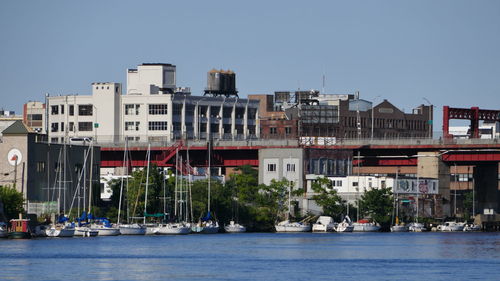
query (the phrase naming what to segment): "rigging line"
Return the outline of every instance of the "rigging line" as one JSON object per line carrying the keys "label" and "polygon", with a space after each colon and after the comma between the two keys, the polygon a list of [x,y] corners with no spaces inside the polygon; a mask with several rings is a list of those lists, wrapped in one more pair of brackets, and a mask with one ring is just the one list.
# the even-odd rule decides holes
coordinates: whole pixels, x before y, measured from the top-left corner
{"label": "rigging line", "polygon": [[84,162],[82,166],[82,170],[80,171],[80,175],[79,175],[77,184],[72,201],[70,206],[69,213],[70,215],[72,210],[78,192],[77,192],[80,188],[81,181],[83,177],[87,159],[90,151],[90,149],[89,148],[86,152],[84,159]]}

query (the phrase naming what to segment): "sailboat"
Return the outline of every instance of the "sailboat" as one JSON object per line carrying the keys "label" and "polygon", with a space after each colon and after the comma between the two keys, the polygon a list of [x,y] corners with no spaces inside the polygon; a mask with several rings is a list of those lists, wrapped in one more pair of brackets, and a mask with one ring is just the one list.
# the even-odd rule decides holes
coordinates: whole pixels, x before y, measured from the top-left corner
{"label": "sailboat", "polygon": [[[73,237],[75,233],[75,225],[71,223],[68,223],[68,218],[61,214],[56,221],[54,215],[51,223],[47,225],[40,225],[35,228],[35,233],[37,236],[50,237]],[[61,150],[60,150],[57,169],[58,177],[58,186],[57,199],[58,211],[62,211],[61,208],[61,191],[63,191],[64,199],[66,198],[65,191],[66,193],[66,167],[67,163],[66,154],[66,141],[65,141]],[[65,199],[63,201],[63,209],[65,209]],[[63,182],[64,186],[61,186]],[[55,195],[55,189],[54,192]]]}
{"label": "sailboat", "polygon": [[[188,205],[187,196],[188,192],[187,187],[183,184],[183,180],[179,178],[178,174],[179,168],[178,150],[176,150],[176,166],[175,187],[175,191],[174,213],[176,217],[179,217],[183,220],[179,222],[172,222],[164,224],[159,225],[158,229],[157,234],[167,235],[180,234],[189,234],[191,231],[191,224],[187,222],[188,220],[187,203]],[[164,195],[164,206],[166,199]],[[182,157],[179,161],[182,163]]]}
{"label": "sailboat", "polygon": [[[85,211],[86,207],[86,182],[87,172],[86,174],[88,156],[93,150],[90,146],[84,153],[84,163],[78,179],[78,183],[73,198],[70,209],[70,214],[76,199],[77,201],[77,213],[80,213],[80,207],[84,208],[80,217],[76,218],[76,220],[78,223],[75,227],[75,231],[74,235],[77,236],[89,237],[93,237],[98,235],[98,231],[90,228],[90,224],[88,220],[87,212]],[[83,179],[83,184],[81,183]],[[81,200],[83,197],[83,201]]]}
{"label": "sailboat", "polygon": [[343,221],[336,225],[335,230],[337,232],[353,232],[354,227],[350,218],[346,215],[343,220]]}
{"label": "sailboat", "polygon": [[211,234],[218,233],[219,229],[219,224],[216,218],[212,215],[210,207],[211,207],[211,203],[210,199],[211,193],[211,152],[212,144],[210,140],[208,143],[208,166],[207,173],[208,179],[207,212],[206,216],[201,219],[197,224],[192,227],[192,231],[196,233]]}
{"label": "sailboat", "polygon": [[121,234],[119,228],[115,227],[111,224],[107,218],[97,218],[93,216],[91,212],[92,205],[92,201],[93,169],[93,141],[90,149],[91,156],[89,176],[90,176],[89,185],[89,193],[88,214],[87,218],[92,221],[93,221],[90,225],[90,230],[83,230],[86,231],[97,231],[99,236],[116,236]]}
{"label": "sailboat", "polygon": [[233,205],[235,210],[235,214],[236,220],[235,222],[234,218],[230,221],[229,225],[224,225],[224,230],[228,233],[241,233],[246,232],[246,227],[238,223],[239,213],[238,194],[239,196],[238,191],[236,187],[236,195],[233,199]]}
{"label": "sailboat", "polygon": [[[128,174],[129,170],[128,161],[128,141],[126,141],[124,153],[123,164],[124,162],[123,168],[125,175],[121,179],[119,204],[117,222],[117,226],[119,230],[122,235],[146,235],[146,227],[137,223],[120,223],[121,215],[121,208],[123,196],[123,186],[126,179],[126,189],[128,192],[128,179],[129,175]],[[127,208],[128,210],[128,203]]]}
{"label": "sailboat", "polygon": [[409,224],[408,226],[408,230],[411,232],[422,232],[427,231],[427,230],[424,224],[418,222],[419,206],[419,187],[420,189],[419,183],[420,181],[418,175],[416,184],[417,186],[416,206],[416,210],[415,221]]}
{"label": "sailboat", "polygon": [[276,232],[310,232],[312,228],[312,227],[309,223],[305,222],[290,222],[289,217],[290,217],[291,205],[291,186],[289,183],[288,188],[288,209],[286,213],[286,217],[284,221],[282,221],[275,225],[275,228]]}
{"label": "sailboat", "polygon": [[403,224],[400,224],[399,219],[399,196],[398,190],[399,192],[399,186],[398,175],[399,170],[397,170],[396,173],[396,195],[394,199],[394,203],[396,206],[396,210],[395,223],[394,225],[390,227],[391,232],[408,232],[409,230],[408,226]]}

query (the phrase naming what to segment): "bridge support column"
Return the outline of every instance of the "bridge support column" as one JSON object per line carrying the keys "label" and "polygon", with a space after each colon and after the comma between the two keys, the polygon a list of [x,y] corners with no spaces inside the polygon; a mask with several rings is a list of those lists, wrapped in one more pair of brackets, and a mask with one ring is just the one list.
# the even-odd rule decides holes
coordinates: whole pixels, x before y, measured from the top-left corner
{"label": "bridge support column", "polygon": [[473,174],[474,180],[475,202],[476,200],[475,214],[485,214],[485,215],[493,213],[494,214],[500,213],[499,199],[498,184],[498,163],[485,163],[476,165]]}
{"label": "bridge support column", "polygon": [[[431,216],[438,217],[446,217],[451,215],[450,208],[450,173],[449,166],[445,163],[442,160],[439,152],[418,152],[417,176],[421,178],[430,178],[439,180],[439,193],[434,198],[434,212]],[[425,199],[424,201],[420,201],[420,203],[425,203]],[[425,206],[420,205],[423,210]],[[419,215],[427,215],[421,213]]]}

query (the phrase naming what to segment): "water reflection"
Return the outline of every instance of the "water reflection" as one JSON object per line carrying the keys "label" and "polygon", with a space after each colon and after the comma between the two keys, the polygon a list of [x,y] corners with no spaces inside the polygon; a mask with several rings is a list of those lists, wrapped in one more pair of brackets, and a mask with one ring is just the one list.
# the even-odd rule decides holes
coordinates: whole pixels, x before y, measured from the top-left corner
{"label": "water reflection", "polygon": [[2,267],[0,279],[29,280],[63,280],[84,279],[109,280],[215,279],[239,280],[244,279],[269,279],[278,280],[301,279],[375,279],[394,280],[431,278],[441,280],[476,278],[479,274],[496,274],[495,269],[500,267],[500,233],[365,233],[323,234],[303,233],[298,234],[189,235],[185,236],[105,237],[62,239],[0,240],[0,263]]}

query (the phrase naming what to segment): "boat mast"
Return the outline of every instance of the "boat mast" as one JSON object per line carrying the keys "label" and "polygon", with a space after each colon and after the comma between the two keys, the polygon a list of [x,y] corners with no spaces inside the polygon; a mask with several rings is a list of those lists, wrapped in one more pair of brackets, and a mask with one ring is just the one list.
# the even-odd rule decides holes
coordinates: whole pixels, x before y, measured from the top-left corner
{"label": "boat mast", "polygon": [[417,186],[416,203],[416,223],[418,223],[419,209],[419,186],[420,180],[419,175],[417,170]]}
{"label": "boat mast", "polygon": [[146,224],[147,205],[147,198],[149,181],[149,177],[150,159],[150,144],[148,144],[147,157],[147,168],[146,179],[145,196],[144,213],[144,224]]}
{"label": "boat mast", "polygon": [[212,145],[211,141],[209,141],[208,156],[208,200],[207,204],[208,208],[207,207],[208,213],[210,213],[210,201],[211,183],[211,153]]}
{"label": "boat mast", "polygon": [[178,148],[176,148],[175,168],[175,178],[174,197],[174,214],[176,220],[177,218],[178,198],[178,171],[179,167],[178,162]]}
{"label": "boat mast", "polygon": [[399,224],[399,220],[398,215],[399,217],[399,193],[398,195],[399,187],[399,182],[398,178],[399,174],[399,168],[398,166],[396,173],[396,196],[395,200],[396,204],[396,214],[395,223],[396,225]]}
{"label": "boat mast", "polygon": [[120,219],[122,200],[123,195],[124,177],[128,176],[128,170],[126,170],[127,149],[128,147],[128,140],[126,140],[124,153],[123,162],[123,169],[127,171],[124,171],[124,175],[122,177],[120,187],[120,193],[119,204],[118,213],[117,224],[120,225]]}
{"label": "boat mast", "polygon": [[89,183],[89,191],[88,210],[89,215],[91,212],[92,191],[93,172],[93,158],[94,154],[93,147],[93,141],[92,139],[90,148],[91,152],[90,168]]}
{"label": "boat mast", "polygon": [[[187,148],[187,162],[189,166],[188,167],[188,184],[189,200],[190,210],[189,217],[186,213],[186,222],[190,221],[188,220],[192,221],[192,212],[193,214],[192,206],[192,202],[191,189],[192,181],[191,168],[189,158],[189,145]],[[187,198],[188,194],[186,194],[186,202],[187,200]],[[185,203],[187,204],[187,202]],[[185,212],[187,213],[187,211]]]}

